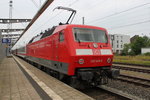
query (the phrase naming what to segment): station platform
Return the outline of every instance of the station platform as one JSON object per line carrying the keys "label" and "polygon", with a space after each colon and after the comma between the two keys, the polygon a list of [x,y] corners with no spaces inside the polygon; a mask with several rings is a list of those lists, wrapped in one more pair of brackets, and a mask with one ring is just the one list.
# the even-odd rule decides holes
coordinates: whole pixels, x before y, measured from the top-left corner
{"label": "station platform", "polygon": [[1,61],[0,66],[0,100],[94,100],[94,99],[67,85],[54,78],[42,71],[27,63],[21,59],[15,56],[11,57],[13,58],[5,58]]}
{"label": "station platform", "polygon": [[1,61],[0,68],[0,100],[41,100],[40,96],[38,94],[28,80],[22,72],[16,63],[13,58],[5,58]]}

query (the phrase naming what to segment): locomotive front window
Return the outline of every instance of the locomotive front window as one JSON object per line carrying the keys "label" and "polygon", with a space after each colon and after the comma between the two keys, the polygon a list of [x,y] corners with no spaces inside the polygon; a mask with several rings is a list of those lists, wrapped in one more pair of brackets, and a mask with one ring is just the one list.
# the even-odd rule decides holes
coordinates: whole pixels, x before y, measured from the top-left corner
{"label": "locomotive front window", "polygon": [[81,28],[74,28],[74,33],[75,39],[76,41],[85,42],[96,42],[103,43],[107,43],[108,39],[107,40],[106,32],[102,30],[95,29]]}

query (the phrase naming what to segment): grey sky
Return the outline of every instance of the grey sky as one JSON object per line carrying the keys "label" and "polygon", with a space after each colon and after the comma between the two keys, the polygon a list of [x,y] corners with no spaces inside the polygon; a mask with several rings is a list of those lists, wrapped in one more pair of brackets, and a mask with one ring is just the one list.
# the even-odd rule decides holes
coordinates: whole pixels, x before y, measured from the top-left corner
{"label": "grey sky", "polygon": [[[85,24],[90,25],[102,27],[106,28],[108,30],[109,34],[126,34],[131,36],[136,35],[145,35],[150,36],[150,0],[54,0],[54,1],[43,14],[33,25],[26,33],[20,41],[18,42],[16,47],[19,47],[24,45],[34,36],[38,34],[42,31],[55,25],[58,25],[59,22],[65,22],[67,19],[70,13],[65,11],[58,10],[52,11],[55,7],[60,6],[70,7],[76,10],[77,10],[77,14],[74,19],[73,24],[81,24],[82,22],[82,18],[84,15],[85,19]],[[13,0],[13,18],[31,18],[34,16],[38,9],[33,3],[32,0]],[[0,18],[8,18],[8,11],[9,9],[8,4],[9,0],[0,0],[0,9],[1,15],[0,13]],[[12,26],[15,28],[25,27],[26,26],[23,22],[23,26],[22,24]],[[37,4],[39,7],[40,0],[34,0]],[[0,25],[0,27],[6,27],[7,25],[4,26]],[[45,0],[41,0],[42,4]]]}

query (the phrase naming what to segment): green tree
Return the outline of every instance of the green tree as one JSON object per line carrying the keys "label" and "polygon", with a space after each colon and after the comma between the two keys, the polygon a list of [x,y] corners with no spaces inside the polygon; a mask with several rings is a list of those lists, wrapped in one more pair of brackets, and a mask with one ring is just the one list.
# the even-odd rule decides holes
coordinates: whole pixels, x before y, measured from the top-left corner
{"label": "green tree", "polygon": [[150,47],[150,39],[146,36],[142,37],[140,37],[136,38],[136,39],[131,45],[131,50],[132,54],[133,54],[137,55],[141,53],[141,48],[146,47]]}
{"label": "green tree", "polygon": [[129,53],[129,49],[131,48],[131,44],[124,44],[124,47],[121,55],[128,55]]}
{"label": "green tree", "polygon": [[143,37],[145,43],[145,47],[150,47],[150,38],[146,36]]}

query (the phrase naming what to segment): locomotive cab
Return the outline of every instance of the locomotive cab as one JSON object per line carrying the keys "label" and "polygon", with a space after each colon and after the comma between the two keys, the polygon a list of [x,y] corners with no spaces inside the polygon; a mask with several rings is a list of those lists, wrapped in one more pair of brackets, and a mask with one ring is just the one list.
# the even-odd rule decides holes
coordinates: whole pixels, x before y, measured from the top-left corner
{"label": "locomotive cab", "polygon": [[112,70],[111,67],[113,58],[113,54],[112,50],[108,36],[106,29],[98,27],[93,26],[81,25],[68,25],[68,27],[69,33],[67,33],[68,39],[68,48],[70,52],[70,56],[69,63],[70,61],[68,72],[69,75],[77,76],[77,78],[81,80],[90,82],[94,82],[93,84],[97,85],[99,84],[103,84],[107,83],[108,79],[106,78],[110,78],[115,77],[119,75],[119,70]]}

